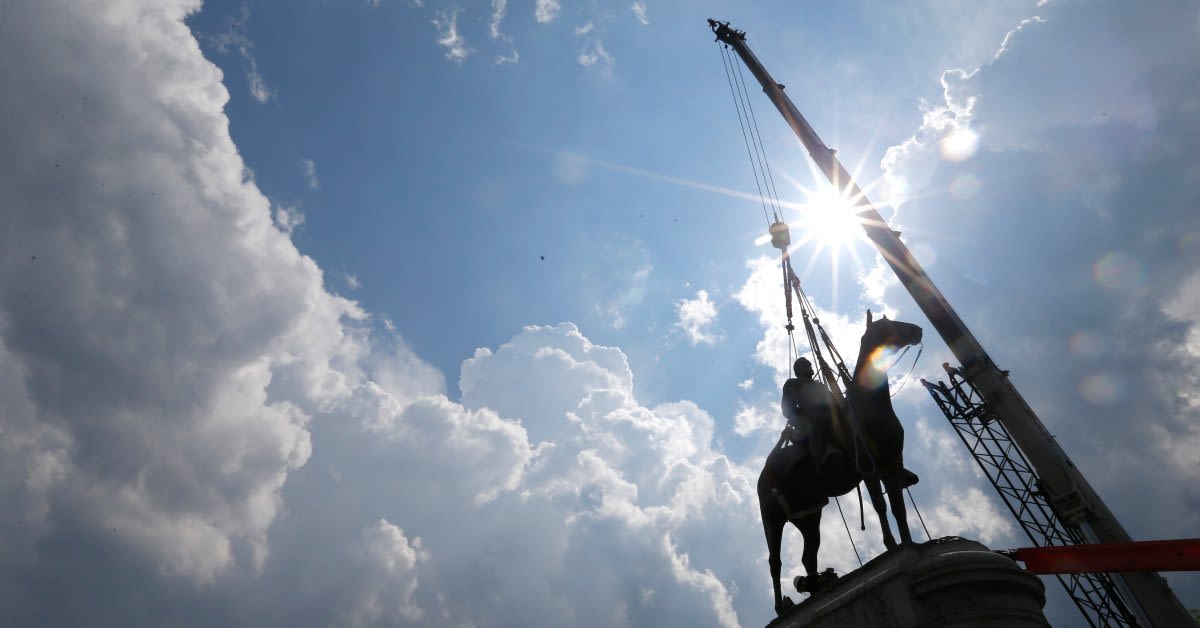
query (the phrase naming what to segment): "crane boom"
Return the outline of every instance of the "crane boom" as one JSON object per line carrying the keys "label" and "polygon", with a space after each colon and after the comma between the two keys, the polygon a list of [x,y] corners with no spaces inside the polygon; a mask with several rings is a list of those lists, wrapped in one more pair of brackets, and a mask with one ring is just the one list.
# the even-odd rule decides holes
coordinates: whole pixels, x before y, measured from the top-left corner
{"label": "crane boom", "polygon": [[[963,375],[983,392],[992,412],[1007,429],[1039,475],[1051,504],[1065,523],[1077,529],[1091,543],[1126,543],[1132,539],[1008,378],[996,364],[902,242],[830,149],[822,140],[747,45],[745,33],[731,28],[729,23],[709,19],[709,25],[719,41],[734,49],[804,146],[820,170],[839,192],[845,190],[867,235],[959,361]],[[1136,607],[1153,626],[1189,625],[1193,620],[1162,578],[1154,573],[1127,573],[1113,576],[1124,581],[1131,606]]]}

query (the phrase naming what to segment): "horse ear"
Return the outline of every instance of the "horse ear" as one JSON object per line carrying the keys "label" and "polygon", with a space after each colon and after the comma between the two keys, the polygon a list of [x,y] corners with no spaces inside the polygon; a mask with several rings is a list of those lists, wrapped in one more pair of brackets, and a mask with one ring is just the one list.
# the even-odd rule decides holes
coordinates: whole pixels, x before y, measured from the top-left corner
{"label": "horse ear", "polygon": [[872,313],[870,309],[868,309],[866,313],[866,321],[867,325],[870,325],[873,321],[872,317]]}
{"label": "horse ear", "polygon": [[887,320],[887,318],[886,314],[883,314],[881,318],[883,320]]}

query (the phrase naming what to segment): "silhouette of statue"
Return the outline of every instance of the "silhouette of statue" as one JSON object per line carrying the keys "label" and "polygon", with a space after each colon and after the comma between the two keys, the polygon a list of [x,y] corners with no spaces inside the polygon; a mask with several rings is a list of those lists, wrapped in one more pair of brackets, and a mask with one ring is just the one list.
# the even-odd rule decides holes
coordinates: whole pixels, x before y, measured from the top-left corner
{"label": "silhouette of statue", "polygon": [[902,543],[912,544],[902,491],[918,481],[917,476],[903,467],[904,430],[892,406],[886,371],[878,358],[882,349],[910,346],[921,342],[922,332],[920,326],[883,317],[875,321],[868,310],[855,370],[845,398],[850,408],[839,407],[821,383],[812,379],[812,364],[800,359],[794,366],[797,377],[785,383],[781,403],[789,424],[768,456],[758,482],[758,498],[767,543],[777,614],[794,605],[791,599],[782,595],[780,581],[782,531],[789,521],[801,531],[804,544],[802,562],[811,584],[818,585],[817,554],[820,544],[820,514],[829,497],[845,495],[863,480],[881,525],[885,545],[889,550],[898,547],[886,516],[887,504],[882,496],[884,486]]}
{"label": "silhouette of statue", "polygon": [[832,458],[842,454],[840,448],[828,446],[829,435],[835,410],[835,403],[829,390],[820,382],[813,379],[814,371],[810,361],[802,357],[795,361],[793,368],[796,377],[787,379],[783,387],[781,409],[790,426],[803,432],[807,430],[809,444],[816,463],[820,467],[832,466]]}

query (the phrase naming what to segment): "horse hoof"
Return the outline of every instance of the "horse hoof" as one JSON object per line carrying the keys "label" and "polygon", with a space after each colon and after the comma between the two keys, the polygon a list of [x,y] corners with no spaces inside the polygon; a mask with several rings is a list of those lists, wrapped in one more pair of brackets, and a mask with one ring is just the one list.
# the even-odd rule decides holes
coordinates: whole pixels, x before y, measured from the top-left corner
{"label": "horse hoof", "polygon": [[776,611],[777,615],[782,615],[796,605],[789,596],[783,596],[781,603],[776,606]]}

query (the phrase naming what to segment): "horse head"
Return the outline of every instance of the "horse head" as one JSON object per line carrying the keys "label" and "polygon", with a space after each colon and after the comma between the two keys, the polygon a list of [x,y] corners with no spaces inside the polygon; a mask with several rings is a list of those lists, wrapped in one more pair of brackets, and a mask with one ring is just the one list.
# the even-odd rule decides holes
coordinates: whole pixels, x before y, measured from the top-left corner
{"label": "horse head", "polygon": [[891,356],[895,350],[920,343],[922,339],[922,328],[914,324],[900,321],[891,320],[884,316],[874,319],[870,310],[867,310],[866,329],[861,340],[860,351],[854,377],[857,389],[863,393],[887,395],[887,371],[893,363]]}
{"label": "horse head", "polygon": [[867,309],[866,328],[862,339],[863,347],[869,347],[873,350],[883,348],[894,349],[919,344],[922,340],[923,329],[915,324],[888,319],[885,315],[878,319],[873,319],[871,311]]}

